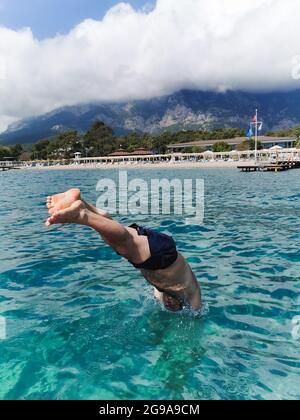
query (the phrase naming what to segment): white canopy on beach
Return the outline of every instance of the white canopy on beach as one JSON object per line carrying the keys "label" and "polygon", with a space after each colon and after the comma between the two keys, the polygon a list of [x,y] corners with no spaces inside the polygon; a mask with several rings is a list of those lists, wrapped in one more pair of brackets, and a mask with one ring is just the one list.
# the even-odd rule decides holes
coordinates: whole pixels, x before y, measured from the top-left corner
{"label": "white canopy on beach", "polygon": [[272,151],[278,151],[283,150],[283,147],[276,145],[277,146],[273,146],[272,148],[269,149]]}

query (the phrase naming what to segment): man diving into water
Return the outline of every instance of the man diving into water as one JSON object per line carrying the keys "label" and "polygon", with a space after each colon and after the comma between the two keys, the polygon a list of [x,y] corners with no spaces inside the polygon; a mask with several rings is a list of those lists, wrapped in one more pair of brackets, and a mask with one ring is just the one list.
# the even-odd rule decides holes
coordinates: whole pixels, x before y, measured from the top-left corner
{"label": "man diving into water", "polygon": [[168,310],[176,312],[188,307],[197,312],[201,309],[201,290],[194,274],[184,257],[178,252],[174,240],[170,237],[152,230],[141,227],[135,224],[129,227],[125,227],[115,221],[106,213],[83,200],[79,189],[72,189],[64,193],[48,197],[47,204],[50,216],[46,222],[46,226],[57,224],[76,224],[89,227],[98,232],[106,243],[117,253],[128,260],[136,269],[140,270],[145,279],[155,288],[155,296]]}

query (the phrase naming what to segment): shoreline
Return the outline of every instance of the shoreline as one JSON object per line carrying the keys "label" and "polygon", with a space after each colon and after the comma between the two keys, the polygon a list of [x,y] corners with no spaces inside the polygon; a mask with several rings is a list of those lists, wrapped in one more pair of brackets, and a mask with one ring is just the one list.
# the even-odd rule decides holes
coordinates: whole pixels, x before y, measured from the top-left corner
{"label": "shoreline", "polygon": [[93,164],[70,165],[50,166],[22,167],[20,169],[24,171],[32,170],[37,171],[41,171],[50,170],[48,171],[67,170],[73,171],[80,170],[135,170],[133,169],[141,170],[174,169],[237,169],[238,166],[244,164],[251,164],[253,161],[241,162],[226,162],[216,161],[214,162],[206,162],[208,163],[199,162],[173,163],[143,164],[99,164],[101,165]]}

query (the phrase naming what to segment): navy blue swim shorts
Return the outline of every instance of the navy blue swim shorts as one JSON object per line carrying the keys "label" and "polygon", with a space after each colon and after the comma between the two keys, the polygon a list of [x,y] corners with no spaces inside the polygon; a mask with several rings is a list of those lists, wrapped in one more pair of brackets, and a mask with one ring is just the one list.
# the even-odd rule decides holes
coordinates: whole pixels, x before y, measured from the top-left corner
{"label": "navy blue swim shorts", "polygon": [[140,236],[145,236],[148,238],[151,256],[148,260],[143,263],[138,265],[131,263],[134,267],[138,269],[151,270],[153,271],[166,269],[175,263],[178,257],[178,253],[177,249],[176,244],[172,237],[158,232],[154,230],[141,227],[135,224],[129,226],[136,230]]}

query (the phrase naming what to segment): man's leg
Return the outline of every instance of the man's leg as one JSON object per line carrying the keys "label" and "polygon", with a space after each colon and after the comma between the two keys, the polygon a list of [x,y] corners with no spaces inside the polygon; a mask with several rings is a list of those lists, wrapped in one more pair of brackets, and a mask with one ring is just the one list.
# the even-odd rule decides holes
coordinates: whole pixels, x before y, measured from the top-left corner
{"label": "man's leg", "polygon": [[[136,229],[127,228],[112,220],[110,216],[104,211],[95,207],[81,199],[80,190],[74,189],[62,194],[56,195],[47,199],[47,206],[51,217],[47,220],[46,225],[49,226],[55,224],[78,224],[89,227],[95,230],[102,236],[103,240],[122,256],[136,264],[140,264],[149,259],[151,255],[147,237],[138,236]],[[160,292],[154,287],[154,295],[158,301],[166,306],[171,310],[177,310],[177,307],[174,309],[174,303],[168,301],[169,297]]]}
{"label": "man's leg", "polygon": [[82,200],[88,209],[92,212],[108,219],[112,220],[112,217],[105,211],[96,207],[89,203],[83,200]]}
{"label": "man's leg", "polygon": [[140,236],[139,237],[135,229],[125,227],[113,220],[91,211],[90,206],[83,201],[79,200],[73,203],[70,207],[57,211],[53,210],[51,217],[47,220],[46,225],[48,226],[56,224],[78,224],[92,228],[100,234],[105,242],[109,245],[118,253],[135,264],[140,264],[149,259],[150,257],[150,250],[148,240],[146,237]]}

